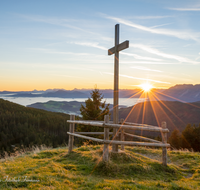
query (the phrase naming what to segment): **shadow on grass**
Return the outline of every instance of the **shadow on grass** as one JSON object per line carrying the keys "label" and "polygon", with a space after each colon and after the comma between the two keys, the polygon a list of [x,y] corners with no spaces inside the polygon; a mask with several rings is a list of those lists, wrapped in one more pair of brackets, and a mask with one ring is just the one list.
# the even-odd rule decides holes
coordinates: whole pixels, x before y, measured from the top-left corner
{"label": "shadow on grass", "polygon": [[109,162],[102,161],[102,155],[103,153],[101,148],[97,147],[88,146],[84,146],[74,150],[71,154],[64,154],[60,157],[55,160],[56,162],[60,162],[64,164],[64,168],[68,170],[76,171],[82,174],[87,175],[91,174],[93,175],[97,175],[113,177],[117,177],[128,176],[126,177],[136,176],[142,179],[146,178],[151,179],[157,179],[170,182],[172,180],[178,179],[180,177],[179,172],[176,167],[172,165],[164,166],[159,162],[137,154],[133,152],[128,151],[120,153],[115,153],[109,152]]}

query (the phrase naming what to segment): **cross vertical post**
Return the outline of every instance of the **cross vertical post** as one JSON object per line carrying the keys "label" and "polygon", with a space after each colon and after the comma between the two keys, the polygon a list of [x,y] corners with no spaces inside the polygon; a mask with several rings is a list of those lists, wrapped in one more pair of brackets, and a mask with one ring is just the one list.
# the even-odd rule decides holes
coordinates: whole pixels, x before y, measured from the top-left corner
{"label": "cross vertical post", "polygon": [[[74,150],[73,149],[74,136],[70,135],[69,136],[68,149],[68,153],[70,153]],[[74,123],[70,123],[69,130],[70,133],[74,133],[75,124]],[[75,115],[70,115],[70,120],[75,120]]]}
{"label": "cross vertical post", "polygon": [[[103,161],[108,162],[109,158],[109,144],[104,144],[103,155]],[[109,140],[109,128],[105,127],[104,128],[104,140]],[[104,115],[104,123],[108,123],[109,121],[109,115]]]}
{"label": "cross vertical post", "polygon": [[[162,164],[166,166],[167,166],[167,147],[163,147],[162,150]],[[161,133],[162,137],[162,142],[165,144],[167,144],[167,133],[165,132],[163,132]],[[165,121],[164,121],[161,123],[161,127],[164,129],[168,128],[167,127],[167,125]]]}
{"label": "cross vertical post", "polygon": [[[113,97],[114,95],[113,106],[113,122],[114,124],[118,124],[119,122],[119,114],[118,110],[119,90],[119,51],[120,51],[129,47],[129,41],[126,41],[120,44],[119,43],[119,24],[116,24],[115,27],[115,46],[112,48],[108,50],[108,55],[110,55],[115,54],[114,59],[114,92]],[[114,144],[112,146],[112,152],[118,152],[118,145]],[[113,140],[116,138],[117,134],[117,129],[114,128],[113,131]]]}
{"label": "cross vertical post", "polygon": [[[118,124],[119,120],[118,105],[119,91],[118,87],[119,85],[119,54],[117,46],[119,45],[119,24],[116,24],[115,27],[115,48],[114,65],[114,96],[114,100],[113,117],[113,122],[114,124]],[[114,152],[118,152],[118,145],[114,144],[112,146],[112,151]],[[113,139],[114,137],[117,141],[117,130],[115,127],[113,130]]]}
{"label": "cross vertical post", "polygon": [[119,44],[119,24],[116,24],[115,27],[115,48],[114,65],[114,95],[113,93],[114,97],[114,101],[113,116],[113,122],[116,124],[118,124],[119,120],[118,107],[119,89],[118,90],[119,82],[119,54],[118,47],[117,47]]}

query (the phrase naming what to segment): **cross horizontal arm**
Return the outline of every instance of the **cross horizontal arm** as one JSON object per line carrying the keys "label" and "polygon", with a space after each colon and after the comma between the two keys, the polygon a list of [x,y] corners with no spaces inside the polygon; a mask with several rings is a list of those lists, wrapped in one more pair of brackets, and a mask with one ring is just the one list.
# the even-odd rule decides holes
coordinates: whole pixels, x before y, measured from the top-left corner
{"label": "cross horizontal arm", "polygon": [[[117,45],[117,49],[116,47],[117,51],[121,51],[129,47],[129,41],[128,40],[121,43],[122,44]],[[108,55],[111,55],[115,53],[115,46],[113,47],[112,48],[108,50]]]}

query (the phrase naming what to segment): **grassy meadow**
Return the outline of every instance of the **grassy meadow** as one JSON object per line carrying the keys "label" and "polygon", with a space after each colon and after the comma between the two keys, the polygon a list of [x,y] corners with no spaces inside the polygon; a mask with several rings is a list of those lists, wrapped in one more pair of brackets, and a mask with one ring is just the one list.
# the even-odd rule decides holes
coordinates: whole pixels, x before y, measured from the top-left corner
{"label": "grassy meadow", "polygon": [[9,157],[0,160],[0,189],[64,189],[104,189],[108,190],[113,189],[125,190],[132,189],[144,189],[153,190],[166,189],[175,190],[200,189],[200,153],[185,151],[168,151],[168,166],[163,166],[161,163],[161,149],[153,149],[141,147],[126,147],[125,152],[117,153],[119,154],[110,153],[110,159],[109,163],[104,163],[102,160],[103,146],[99,145],[94,146],[87,145],[74,149],[73,153],[67,155],[68,149],[65,147],[61,148],[40,150],[37,147],[34,151],[13,157]]}

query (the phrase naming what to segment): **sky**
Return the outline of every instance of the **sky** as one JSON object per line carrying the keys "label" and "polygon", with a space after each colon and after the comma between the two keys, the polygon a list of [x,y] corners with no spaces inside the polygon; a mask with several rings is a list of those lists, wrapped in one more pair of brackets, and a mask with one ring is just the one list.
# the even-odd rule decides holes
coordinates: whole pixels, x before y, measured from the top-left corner
{"label": "sky", "polygon": [[119,88],[124,89],[133,89],[146,82],[150,83],[157,88],[168,88],[177,84],[200,84],[200,0],[170,0],[166,1],[154,0],[103,0],[99,1],[91,0],[36,0],[32,1],[22,0],[7,0],[5,1],[0,1],[0,91],[43,90],[57,88],[71,90],[75,88],[82,89],[82,88],[89,89],[96,87],[100,89],[113,89],[114,74],[114,55],[108,55],[108,50],[114,46],[114,29],[116,24],[120,24],[120,43],[129,39],[129,48],[119,52]]}

